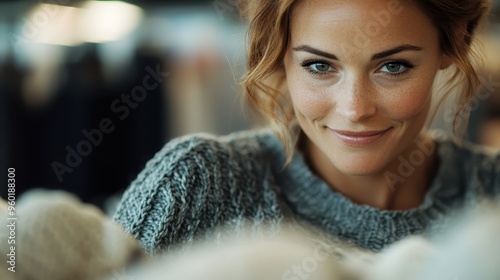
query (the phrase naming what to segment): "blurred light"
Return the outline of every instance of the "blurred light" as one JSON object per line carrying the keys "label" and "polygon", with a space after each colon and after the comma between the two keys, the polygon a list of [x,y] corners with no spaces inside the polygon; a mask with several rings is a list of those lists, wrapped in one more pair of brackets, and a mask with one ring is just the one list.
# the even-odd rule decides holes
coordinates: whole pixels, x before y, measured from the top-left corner
{"label": "blurred light", "polygon": [[143,14],[142,9],[134,5],[119,1],[108,1],[104,2],[90,1],[83,5],[77,31],[83,41],[97,43],[119,40],[134,30],[138,26]]}
{"label": "blurred light", "polygon": [[64,46],[75,46],[85,42],[99,43],[119,40],[129,34],[138,26],[143,14],[142,9],[134,5],[123,2],[117,1],[100,2],[96,1],[88,1],[80,8],[49,4],[38,4],[33,9],[22,21],[21,36],[22,39],[32,43],[39,43]]}
{"label": "blurred light", "polygon": [[481,40],[483,44],[483,46],[485,53],[485,71],[492,73],[500,73],[500,54],[498,50],[500,49],[500,27],[497,27],[497,30],[493,29],[488,33],[482,36]]}
{"label": "blurred light", "polygon": [[79,14],[79,8],[49,4],[42,4],[44,3],[36,5],[23,21],[20,37],[28,42],[67,46],[74,46],[80,44],[81,41],[75,31],[76,22],[77,22]]}

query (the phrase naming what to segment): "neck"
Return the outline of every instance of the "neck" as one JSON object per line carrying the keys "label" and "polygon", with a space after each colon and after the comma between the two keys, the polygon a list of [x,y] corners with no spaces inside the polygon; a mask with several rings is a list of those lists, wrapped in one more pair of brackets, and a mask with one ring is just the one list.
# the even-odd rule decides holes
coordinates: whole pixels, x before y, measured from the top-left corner
{"label": "neck", "polygon": [[[368,205],[383,210],[406,210],[418,207],[422,202],[435,174],[436,153],[435,144],[433,140],[427,137],[420,135],[414,143],[383,169],[375,174],[357,176],[345,174],[338,170],[331,164],[323,164],[329,161],[325,155],[306,138],[303,144],[303,148],[307,150],[306,154],[309,155],[308,164],[315,173],[320,177],[334,190],[342,194],[355,203]],[[422,158],[424,158],[423,162],[416,162],[412,158],[412,154],[417,151],[430,153]],[[424,151],[422,151],[422,147],[426,147]]]}

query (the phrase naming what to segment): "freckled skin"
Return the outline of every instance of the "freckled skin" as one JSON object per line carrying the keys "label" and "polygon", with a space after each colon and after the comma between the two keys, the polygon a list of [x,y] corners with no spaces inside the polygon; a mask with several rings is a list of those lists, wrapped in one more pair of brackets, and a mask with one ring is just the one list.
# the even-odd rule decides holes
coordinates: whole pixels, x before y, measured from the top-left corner
{"label": "freckled skin", "polygon": [[[410,2],[401,0],[399,13],[391,14],[390,22],[384,27],[380,26],[376,36],[369,36],[362,48],[356,38],[356,28],[363,30],[374,21],[373,12],[388,11],[388,0],[353,0],[347,1],[316,0],[299,2],[291,18],[291,41],[284,60],[288,88],[297,119],[302,129],[307,136],[306,143],[308,157],[313,169],[335,189],[339,190],[356,201],[374,205],[379,202],[385,206],[394,194],[389,193],[383,173],[397,170],[398,156],[415,150],[414,140],[419,137],[428,115],[432,96],[431,89],[437,72],[450,64],[440,51],[438,32],[429,18]],[[331,129],[351,131],[377,131],[391,129],[380,141],[367,147],[352,147],[345,144],[332,134]],[[321,60],[331,66],[325,75],[312,75],[305,70],[312,67],[300,65],[307,60]],[[413,178],[405,183],[424,191],[428,180],[427,172],[430,160],[418,168],[417,174],[425,176],[419,180]],[[389,75],[386,64],[394,60],[410,62],[413,67],[402,67],[407,71],[397,77]],[[408,50],[372,61],[372,55],[397,47],[401,45],[419,46],[421,50]],[[304,51],[298,51],[291,49],[301,45],[306,45],[337,56],[337,61]],[[378,196],[378,202],[370,202],[366,195]],[[374,186],[371,190],[365,190],[367,182]]]}

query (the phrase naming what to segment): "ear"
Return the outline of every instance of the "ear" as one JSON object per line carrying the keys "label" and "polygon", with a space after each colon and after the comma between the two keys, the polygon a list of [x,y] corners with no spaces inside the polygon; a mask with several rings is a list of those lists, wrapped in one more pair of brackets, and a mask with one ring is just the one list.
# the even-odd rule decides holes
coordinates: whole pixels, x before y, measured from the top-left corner
{"label": "ear", "polygon": [[440,69],[442,70],[446,69],[453,63],[451,59],[448,55],[444,54],[442,54]]}

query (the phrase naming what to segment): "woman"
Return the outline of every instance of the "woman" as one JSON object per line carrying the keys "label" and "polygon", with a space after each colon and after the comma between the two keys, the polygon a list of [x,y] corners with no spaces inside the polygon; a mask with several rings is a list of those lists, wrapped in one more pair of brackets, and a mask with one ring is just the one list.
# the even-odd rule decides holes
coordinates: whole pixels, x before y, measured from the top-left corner
{"label": "woman", "polygon": [[[274,130],[249,131],[222,137],[203,134],[188,136],[171,141],[150,161],[125,193],[114,218],[151,253],[191,241],[218,228],[241,228],[247,224],[257,229],[265,225],[277,228],[287,220],[302,222],[370,250],[377,251],[406,236],[425,232],[438,219],[458,207],[471,203],[484,196],[492,197],[500,194],[500,155],[487,153],[468,144],[460,145],[444,135],[432,136],[425,132],[426,121],[432,120],[431,100],[439,103],[438,97],[458,87],[463,93],[462,109],[478,89],[478,73],[472,57],[475,31],[488,11],[489,1],[431,0],[410,1],[404,0],[343,1],[321,0],[255,0],[246,5],[245,14],[250,18],[248,71],[243,83],[248,100],[267,116]],[[452,125],[457,132],[463,115],[458,112]]]}

